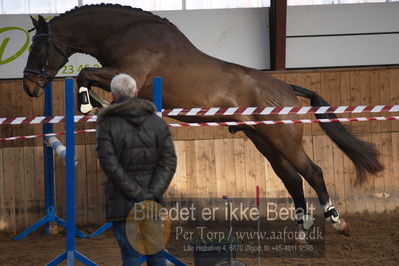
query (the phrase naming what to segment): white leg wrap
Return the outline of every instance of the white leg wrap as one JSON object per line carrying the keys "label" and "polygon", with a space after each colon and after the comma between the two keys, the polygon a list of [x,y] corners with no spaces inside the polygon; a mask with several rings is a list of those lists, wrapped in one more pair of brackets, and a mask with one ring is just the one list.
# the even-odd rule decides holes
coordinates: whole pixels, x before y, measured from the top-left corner
{"label": "white leg wrap", "polygon": [[322,208],[324,212],[325,219],[330,222],[334,224],[339,222],[339,214],[335,207],[333,205],[330,199],[329,199],[328,203],[324,205],[322,205]]}
{"label": "white leg wrap", "polygon": [[321,205],[322,208],[324,213],[327,212],[329,207],[333,205],[331,200],[329,199],[328,203],[324,204],[326,205]]}
{"label": "white leg wrap", "polygon": [[92,110],[93,110],[93,106],[91,105],[88,88],[84,87],[80,87],[78,92],[79,94],[79,102],[80,104],[79,109],[82,113],[86,114]]}
{"label": "white leg wrap", "polygon": [[338,223],[339,221],[339,214],[335,207],[332,205],[328,207],[326,212],[325,213],[325,218],[329,221],[333,223]]}

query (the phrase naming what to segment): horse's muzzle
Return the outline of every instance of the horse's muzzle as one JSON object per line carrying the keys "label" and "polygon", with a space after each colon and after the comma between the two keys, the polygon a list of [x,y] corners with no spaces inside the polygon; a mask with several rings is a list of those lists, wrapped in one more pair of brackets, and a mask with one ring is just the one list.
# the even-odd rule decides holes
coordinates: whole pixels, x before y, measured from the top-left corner
{"label": "horse's muzzle", "polygon": [[24,83],[23,85],[23,89],[28,96],[33,97],[37,97],[41,96],[43,92],[43,88],[34,84],[34,87],[32,91],[31,88],[28,84]]}
{"label": "horse's muzzle", "polygon": [[23,88],[24,90],[26,94],[27,94],[31,97],[33,97],[33,96],[30,91],[29,88],[29,86],[25,84],[24,83]]}
{"label": "horse's muzzle", "polygon": [[42,94],[44,90],[43,87],[36,83],[36,82],[26,75],[24,75],[23,82],[23,89],[28,96],[33,97],[38,97]]}

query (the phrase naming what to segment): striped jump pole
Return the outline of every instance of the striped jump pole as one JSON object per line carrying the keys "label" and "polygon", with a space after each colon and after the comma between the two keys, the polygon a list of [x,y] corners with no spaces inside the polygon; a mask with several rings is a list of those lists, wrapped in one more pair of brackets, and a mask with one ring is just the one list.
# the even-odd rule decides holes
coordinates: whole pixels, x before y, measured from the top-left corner
{"label": "striped jump pole", "polygon": [[[66,161],[66,148],[58,138],[54,136],[46,136],[44,137],[44,141],[47,145],[47,146],[51,147],[62,160]],[[75,155],[75,166],[77,165],[76,154]]]}
{"label": "striped jump pole", "polygon": [[61,159],[66,160],[66,147],[54,136],[50,136],[44,138],[45,143],[55,151]]}

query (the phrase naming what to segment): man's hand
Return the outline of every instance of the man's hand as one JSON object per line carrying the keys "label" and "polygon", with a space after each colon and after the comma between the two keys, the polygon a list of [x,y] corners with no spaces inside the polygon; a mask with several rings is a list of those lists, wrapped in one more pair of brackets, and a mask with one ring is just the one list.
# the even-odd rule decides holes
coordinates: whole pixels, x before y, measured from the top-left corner
{"label": "man's hand", "polygon": [[137,200],[140,201],[151,200],[155,201],[156,199],[155,195],[154,194],[154,193],[147,191],[143,191],[139,196]]}

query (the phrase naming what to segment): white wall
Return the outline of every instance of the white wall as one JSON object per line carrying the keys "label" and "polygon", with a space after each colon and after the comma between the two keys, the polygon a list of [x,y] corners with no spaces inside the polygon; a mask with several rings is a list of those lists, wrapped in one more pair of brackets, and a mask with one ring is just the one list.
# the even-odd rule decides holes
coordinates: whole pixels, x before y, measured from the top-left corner
{"label": "white wall", "polygon": [[[293,6],[288,8],[287,19],[287,51],[286,64],[287,68],[321,67],[344,66],[373,65],[399,64],[399,3],[383,3],[379,4],[328,5],[318,6]],[[385,32],[396,32],[396,34],[386,34],[339,36],[318,36],[294,38],[296,36],[366,33],[383,33]]]}
{"label": "white wall", "polygon": [[[266,69],[270,68],[268,18],[268,8],[253,8],[249,9],[228,9],[206,10],[174,11],[164,11],[154,12],[162,17],[166,17],[173,23],[201,50],[208,54],[221,59],[250,67],[262,69]],[[22,54],[17,53],[24,45],[25,41],[30,41],[30,37],[26,30],[32,28],[32,26],[28,15],[0,15],[0,47],[4,43],[4,49],[0,49],[0,79],[22,78],[22,72],[27,62],[28,50],[26,45]],[[84,66],[97,66],[98,62],[88,55],[77,54],[71,57],[68,64],[61,69],[57,76],[76,76]],[[18,30],[9,30],[9,27],[18,27]],[[5,60],[12,57],[13,60],[9,62]]]}
{"label": "white wall", "polygon": [[270,69],[270,63],[269,18],[269,8],[250,8],[248,9],[230,9],[196,10],[170,11],[165,11],[153,12],[160,16],[168,18],[173,23],[186,35],[197,48],[208,54],[223,60],[259,69]]}
{"label": "white wall", "polygon": [[[318,6],[289,6],[287,17],[287,53],[286,62],[287,68],[297,68],[347,66],[372,65],[399,64],[399,33],[393,34],[333,36],[324,37],[320,36],[292,38],[298,36],[336,34],[399,32],[399,3],[381,3],[379,4],[328,5]],[[166,17],[178,26],[199,49],[220,59],[259,69],[270,69],[269,22],[269,8],[251,8],[246,9],[187,10],[183,11],[160,11],[154,12],[162,17]],[[8,36],[11,40],[3,52],[0,61],[11,56],[21,47],[26,37],[22,31],[1,32],[2,27],[16,26],[25,29],[31,28],[28,15],[6,16],[0,14],[0,46]],[[0,65],[0,78],[20,78],[27,59],[27,50],[23,54],[10,63]],[[96,61],[80,55],[72,58],[70,64],[73,68],[73,73],[69,73],[70,68],[64,68],[60,70],[60,75],[76,75],[79,69],[86,64],[93,65]],[[12,32],[17,37],[10,37]]]}

